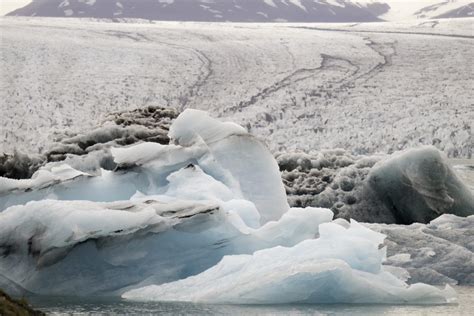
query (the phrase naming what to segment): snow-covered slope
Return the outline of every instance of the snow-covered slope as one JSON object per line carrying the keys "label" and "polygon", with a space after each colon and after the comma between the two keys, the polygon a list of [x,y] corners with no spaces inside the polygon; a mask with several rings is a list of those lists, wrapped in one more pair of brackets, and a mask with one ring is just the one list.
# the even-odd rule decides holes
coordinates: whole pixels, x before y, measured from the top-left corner
{"label": "snow-covered slope", "polygon": [[387,4],[390,8],[379,16],[382,20],[395,21],[418,18],[419,19],[446,18],[473,17],[474,15],[474,2],[470,0],[391,0],[352,0],[354,2],[367,5],[376,2]]}
{"label": "snow-covered slope", "polygon": [[435,0],[413,1],[377,0],[232,0],[139,0],[35,0],[30,4],[9,14],[12,15],[35,16],[70,17],[121,18],[137,18],[155,20],[197,21],[229,21],[250,22],[279,21],[302,22],[360,22],[377,21],[381,19],[393,20],[398,19],[446,17],[460,17],[471,16],[474,10],[474,5],[468,0],[453,0],[447,1]]}

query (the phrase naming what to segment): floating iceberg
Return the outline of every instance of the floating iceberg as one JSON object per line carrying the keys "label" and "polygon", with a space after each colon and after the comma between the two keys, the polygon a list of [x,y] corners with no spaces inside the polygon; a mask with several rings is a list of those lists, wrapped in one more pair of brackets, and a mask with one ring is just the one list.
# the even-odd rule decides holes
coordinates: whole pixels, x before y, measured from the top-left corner
{"label": "floating iceberg", "polygon": [[[410,287],[381,267],[385,257],[385,248],[379,248],[385,236],[369,230],[354,222],[347,228],[332,222],[333,212],[322,208],[289,208],[276,161],[262,143],[236,124],[219,122],[201,111],[185,110],[174,122],[168,134],[173,144],[167,145],[146,142],[123,148],[114,148],[110,151],[117,169],[91,173],[80,171],[65,163],[50,163],[41,168],[31,179],[15,180],[0,177],[0,286],[24,293],[67,295],[120,295],[132,299],[182,300],[245,303],[324,302],[419,303],[450,303],[455,299],[450,289],[442,291],[427,285],[414,285]],[[172,296],[166,289],[177,289]]]}

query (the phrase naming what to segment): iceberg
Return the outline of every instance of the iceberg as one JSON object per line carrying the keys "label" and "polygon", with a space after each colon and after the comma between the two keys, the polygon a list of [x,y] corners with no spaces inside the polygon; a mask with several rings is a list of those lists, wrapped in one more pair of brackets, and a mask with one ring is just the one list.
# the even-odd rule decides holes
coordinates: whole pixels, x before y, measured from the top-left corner
{"label": "iceberg", "polygon": [[251,253],[258,249],[280,245],[291,245],[317,235],[319,223],[331,221],[332,213],[328,210],[320,209],[290,210],[277,222],[270,222],[256,230],[246,225],[244,220],[255,223],[255,208],[244,202],[233,199],[228,203],[177,200],[166,202],[147,197],[127,201],[105,202],[43,200],[10,207],[0,215],[0,274],[28,292],[45,295],[89,295],[97,293],[115,295],[124,288],[133,284],[153,282],[160,283],[183,278],[201,272],[217,263],[227,253]]}
{"label": "iceberg", "polygon": [[[117,167],[115,171],[102,169],[98,175],[79,171],[64,163],[50,163],[38,170],[32,178],[19,180],[0,178],[0,276],[0,286],[7,286],[38,294],[89,295],[95,293],[114,295],[135,284],[160,283],[179,279],[201,272],[215,264],[226,254],[251,253],[258,249],[282,245],[290,246],[317,235],[319,223],[331,221],[333,215],[331,211],[317,208],[289,209],[276,163],[264,145],[232,123],[220,123],[201,111],[187,110],[176,121],[169,133],[175,144],[166,145],[146,142],[128,147],[111,149],[111,153]],[[255,177],[256,184],[246,178]],[[191,123],[203,121],[204,125]],[[261,182],[269,184],[257,186]],[[79,276],[71,280],[71,275]]]}
{"label": "iceberg", "polygon": [[408,150],[394,155],[388,159],[377,163],[369,173],[368,182],[379,198],[392,212],[398,220],[397,223],[409,224],[415,222],[427,223],[441,215],[447,213],[465,217],[474,214],[474,195],[467,186],[457,176],[442,153],[432,146],[426,146],[420,148]]}
{"label": "iceberg", "polygon": [[456,301],[452,289],[440,290],[422,283],[410,286],[390,272],[397,271],[403,276],[403,268],[392,269],[382,264],[386,259],[386,250],[381,245],[386,236],[363,227],[356,222],[332,221],[334,213],[329,209],[312,207],[301,208],[289,206],[277,163],[264,144],[236,124],[219,122],[204,112],[187,109],[175,120],[169,130],[170,145],[144,142],[125,147],[109,149],[115,170],[100,169],[91,173],[85,164],[100,156],[81,156],[78,163],[70,156],[66,161],[47,163],[29,179],[13,180],[0,177],[0,287],[15,289],[16,294],[32,293],[43,295],[114,295],[136,300],[180,300],[219,303],[225,302],[242,303],[337,302],[360,303],[450,303]]}

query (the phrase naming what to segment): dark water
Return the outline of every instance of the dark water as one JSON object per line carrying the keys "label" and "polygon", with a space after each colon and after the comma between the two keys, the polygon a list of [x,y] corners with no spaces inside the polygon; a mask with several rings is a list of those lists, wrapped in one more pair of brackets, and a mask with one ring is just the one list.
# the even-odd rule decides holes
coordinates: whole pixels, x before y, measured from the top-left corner
{"label": "dark water", "polygon": [[455,305],[423,306],[362,305],[252,305],[217,305],[182,303],[171,303],[157,302],[151,303],[131,302],[115,298],[91,297],[75,298],[59,297],[32,297],[28,299],[34,307],[49,314],[60,315],[344,315],[474,315],[474,287],[455,287],[459,297],[459,304]]}

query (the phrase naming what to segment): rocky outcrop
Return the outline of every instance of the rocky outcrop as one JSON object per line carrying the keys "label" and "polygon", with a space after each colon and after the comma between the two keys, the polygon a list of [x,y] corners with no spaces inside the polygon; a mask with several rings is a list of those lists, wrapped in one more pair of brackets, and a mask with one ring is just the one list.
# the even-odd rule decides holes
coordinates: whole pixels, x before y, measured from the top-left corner
{"label": "rocky outcrop", "polygon": [[37,311],[31,308],[25,299],[17,300],[12,298],[7,294],[0,289],[0,315],[7,316],[26,316],[30,315],[35,316],[47,315],[41,311]]}

